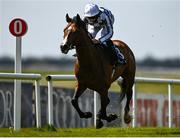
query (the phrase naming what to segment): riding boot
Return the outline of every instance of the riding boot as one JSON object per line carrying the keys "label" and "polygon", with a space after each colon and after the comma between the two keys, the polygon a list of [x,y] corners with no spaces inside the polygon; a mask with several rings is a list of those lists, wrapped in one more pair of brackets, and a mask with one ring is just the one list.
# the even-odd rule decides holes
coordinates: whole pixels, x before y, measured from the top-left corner
{"label": "riding boot", "polygon": [[117,47],[115,47],[115,46],[111,40],[110,40],[106,42],[107,46],[108,46],[112,54],[111,53],[112,60],[114,60],[115,61],[113,65],[117,66],[121,65],[125,65],[126,63],[126,61],[123,55]]}
{"label": "riding boot", "polygon": [[117,57],[117,60],[116,65],[125,65],[126,63],[126,61],[123,54],[122,54],[118,48],[113,45],[112,47],[114,47]]}

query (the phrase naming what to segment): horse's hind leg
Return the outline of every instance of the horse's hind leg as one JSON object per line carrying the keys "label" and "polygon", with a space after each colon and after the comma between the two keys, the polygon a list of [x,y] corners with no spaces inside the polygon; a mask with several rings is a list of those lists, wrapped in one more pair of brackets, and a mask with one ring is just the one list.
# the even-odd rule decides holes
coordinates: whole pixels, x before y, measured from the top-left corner
{"label": "horse's hind leg", "polygon": [[[130,109],[129,105],[132,97],[132,91],[133,93],[132,88],[132,87],[134,83],[134,80],[133,79],[125,78],[127,77],[123,78],[122,83],[119,83],[118,81],[118,83],[121,87],[120,102],[120,104],[126,95],[127,100],[126,103],[124,110],[125,110],[124,115],[124,121],[126,124],[130,123],[132,118],[129,114]],[[133,78],[135,77],[130,77]]]}
{"label": "horse's hind leg", "polygon": [[79,85],[78,86],[73,97],[71,102],[74,108],[75,108],[78,113],[81,119],[82,118],[91,118],[92,117],[92,113],[90,112],[82,112],[80,108],[79,109],[78,99],[86,89],[86,87]]}
{"label": "horse's hind leg", "polygon": [[120,99],[119,99],[121,104],[121,102],[122,102],[126,94],[126,83],[124,79],[123,78],[122,82],[118,81],[118,84],[121,88]]}
{"label": "horse's hind leg", "polygon": [[126,94],[127,100],[125,108],[124,118],[124,122],[127,124],[129,124],[131,122],[132,118],[129,114],[130,108],[129,106],[131,98],[132,98],[132,89],[129,89]]}
{"label": "horse's hind leg", "polygon": [[126,97],[127,99],[125,107],[124,120],[126,124],[129,124],[131,122],[132,118],[129,114],[130,109],[129,105],[132,98],[132,94],[133,92],[132,88],[134,83],[134,80],[130,80],[132,81],[128,81],[127,87],[126,90]]}

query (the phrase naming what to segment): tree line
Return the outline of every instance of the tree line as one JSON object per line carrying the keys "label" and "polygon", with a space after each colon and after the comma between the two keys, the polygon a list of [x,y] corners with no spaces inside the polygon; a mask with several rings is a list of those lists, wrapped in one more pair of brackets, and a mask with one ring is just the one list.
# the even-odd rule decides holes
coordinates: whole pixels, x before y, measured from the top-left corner
{"label": "tree line", "polygon": [[[22,61],[23,66],[39,65],[44,65],[53,66],[72,66],[73,63],[74,65],[75,59],[76,58],[53,58],[49,57],[43,58],[38,58],[31,57],[27,58],[24,58]],[[155,67],[172,68],[180,68],[180,58],[173,58],[161,59],[157,59],[153,57],[147,57],[141,60],[137,60],[136,63],[137,67]],[[9,57],[0,57],[0,67],[5,66],[10,66],[14,65],[14,59]]]}
{"label": "tree line", "polygon": [[137,63],[137,66],[142,67],[156,67],[171,68],[180,68],[180,58],[174,58],[158,59],[154,58],[149,56],[149,57],[144,58],[143,60],[135,62]]}

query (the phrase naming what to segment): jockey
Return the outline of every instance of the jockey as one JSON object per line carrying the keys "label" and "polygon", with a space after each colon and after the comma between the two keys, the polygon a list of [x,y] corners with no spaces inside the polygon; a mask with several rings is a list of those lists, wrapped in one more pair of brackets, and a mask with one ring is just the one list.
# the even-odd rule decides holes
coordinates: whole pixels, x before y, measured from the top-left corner
{"label": "jockey", "polygon": [[111,38],[113,35],[113,31],[114,17],[112,13],[108,10],[102,7],[99,8],[96,4],[94,4],[90,3],[85,6],[84,16],[84,20],[87,25],[88,32],[89,32],[93,39],[94,40],[98,32],[101,30],[101,34],[99,39],[98,37],[98,41],[102,44],[104,44],[108,48],[113,52],[111,52],[113,56],[112,56],[115,61],[116,62],[112,64],[118,65],[122,65],[126,64],[126,63],[125,59],[123,55],[118,48],[116,48],[111,40]]}

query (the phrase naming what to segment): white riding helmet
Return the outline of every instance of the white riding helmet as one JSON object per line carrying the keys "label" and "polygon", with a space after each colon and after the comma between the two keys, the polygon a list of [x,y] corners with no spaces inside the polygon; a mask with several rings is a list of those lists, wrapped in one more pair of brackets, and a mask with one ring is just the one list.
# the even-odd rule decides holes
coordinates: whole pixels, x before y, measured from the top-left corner
{"label": "white riding helmet", "polygon": [[99,8],[96,4],[90,3],[85,6],[84,17],[92,17],[96,15],[100,12]]}

